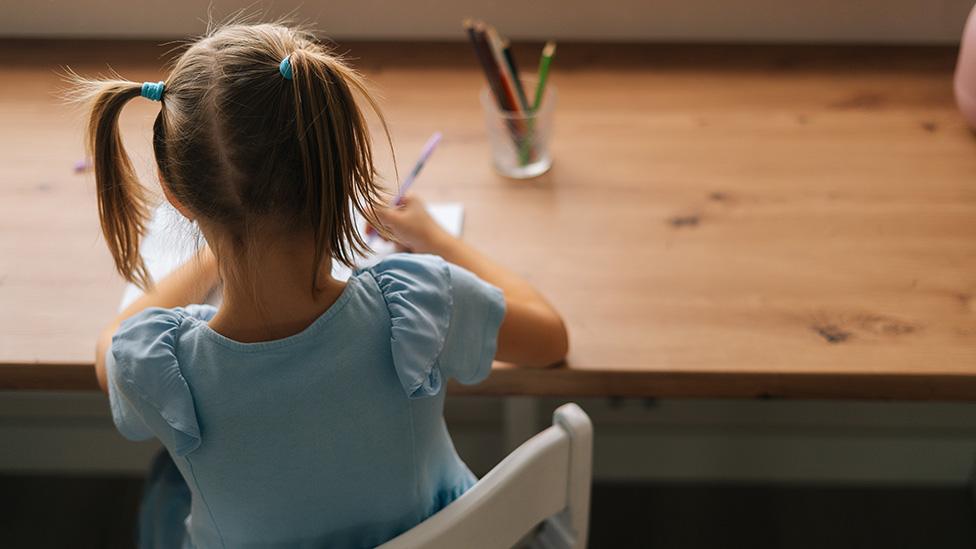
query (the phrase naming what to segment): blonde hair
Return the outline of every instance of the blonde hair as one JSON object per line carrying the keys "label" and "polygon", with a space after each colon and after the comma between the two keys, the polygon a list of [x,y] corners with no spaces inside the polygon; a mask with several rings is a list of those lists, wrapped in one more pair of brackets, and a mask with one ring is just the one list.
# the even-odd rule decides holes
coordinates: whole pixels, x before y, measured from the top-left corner
{"label": "blonde hair", "polygon": [[[376,228],[383,228],[374,211],[383,196],[374,164],[367,122],[354,97],[363,96],[382,124],[388,143],[390,137],[381,113],[360,75],[310,33],[278,24],[230,24],[214,30],[190,45],[176,61],[167,79],[153,133],[153,148],[162,182],[171,196],[207,225],[217,228],[228,238],[243,265],[253,263],[255,236],[284,231],[310,233],[314,238],[313,294],[323,261],[330,257],[348,266],[369,248],[356,227],[356,212]],[[141,94],[142,84],[119,79],[85,79],[74,75],[75,96],[91,102],[87,141],[95,172],[101,228],[120,275],[144,288],[152,284],[138,249],[150,215],[149,193],[138,181],[121,140],[118,121],[122,106]],[[286,56],[291,64],[290,80],[278,68]]]}

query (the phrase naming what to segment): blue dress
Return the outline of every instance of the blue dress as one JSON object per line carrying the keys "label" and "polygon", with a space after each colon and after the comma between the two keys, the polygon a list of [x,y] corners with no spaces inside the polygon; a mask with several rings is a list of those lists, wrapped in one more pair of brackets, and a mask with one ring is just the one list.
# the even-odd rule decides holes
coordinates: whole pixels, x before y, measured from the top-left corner
{"label": "blue dress", "polygon": [[217,311],[211,306],[194,305],[173,309],[150,308],[123,322],[106,357],[112,415],[119,432],[131,440],[158,438],[168,451],[152,469],[140,519],[141,547],[368,547],[378,545],[423,521],[465,492],[477,480],[456,453],[442,415],[447,378],[475,384],[489,375],[504,309],[502,292],[463,269],[433,256],[397,254],[353,275],[337,301],[304,331],[280,340],[245,344],[222,336],[206,324]]}

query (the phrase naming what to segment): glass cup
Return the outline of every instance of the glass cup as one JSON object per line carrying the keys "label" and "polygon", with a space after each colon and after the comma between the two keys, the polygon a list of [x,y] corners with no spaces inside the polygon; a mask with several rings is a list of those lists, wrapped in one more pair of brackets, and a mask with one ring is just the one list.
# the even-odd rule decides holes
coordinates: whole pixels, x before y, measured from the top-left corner
{"label": "glass cup", "polygon": [[[546,88],[538,110],[534,112],[520,113],[500,109],[491,90],[487,86],[481,90],[480,97],[486,120],[486,124],[495,168],[502,175],[510,178],[525,179],[539,176],[548,171],[552,164],[549,148],[554,108],[556,100],[556,87],[549,83]],[[527,98],[530,102],[535,99],[536,79],[524,78],[522,80]]]}

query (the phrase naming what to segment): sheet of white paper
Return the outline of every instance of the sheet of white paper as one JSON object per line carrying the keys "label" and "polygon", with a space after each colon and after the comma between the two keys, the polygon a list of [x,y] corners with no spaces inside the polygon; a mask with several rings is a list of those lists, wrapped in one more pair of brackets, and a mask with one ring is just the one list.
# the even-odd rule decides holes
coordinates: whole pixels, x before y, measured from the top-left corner
{"label": "sheet of white paper", "polygon": [[[141,254],[151,277],[158,281],[191,258],[202,242],[194,225],[165,202],[155,211],[146,235],[140,246]],[[464,209],[461,203],[430,203],[427,210],[435,220],[451,234],[459,237],[462,232]],[[377,262],[394,251],[394,245],[375,237],[370,243],[376,253],[357,262],[358,267],[365,267]],[[122,310],[144,293],[133,284],[128,284],[124,292],[118,310]],[[334,264],[332,275],[338,280],[347,280],[351,275],[351,269],[339,264]],[[210,302],[219,305],[219,292],[216,292]]]}

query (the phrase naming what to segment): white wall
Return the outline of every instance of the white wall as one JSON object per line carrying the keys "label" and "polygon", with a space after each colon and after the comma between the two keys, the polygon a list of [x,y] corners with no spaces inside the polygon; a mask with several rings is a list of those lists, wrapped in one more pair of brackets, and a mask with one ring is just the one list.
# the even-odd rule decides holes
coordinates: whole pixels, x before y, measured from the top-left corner
{"label": "white wall", "polygon": [[[323,32],[338,39],[463,39],[459,21],[470,15],[493,22],[506,34],[517,39],[541,39],[691,41],[933,43],[956,43],[973,0],[653,0],[532,0],[497,2],[485,0],[265,0],[249,1],[211,0],[213,16],[219,19],[248,5],[250,13],[262,9],[271,17],[294,11],[298,19],[313,20]],[[194,0],[5,0],[0,3],[0,36],[168,38],[198,33],[204,29],[208,2]]]}

